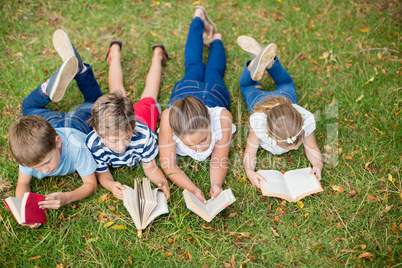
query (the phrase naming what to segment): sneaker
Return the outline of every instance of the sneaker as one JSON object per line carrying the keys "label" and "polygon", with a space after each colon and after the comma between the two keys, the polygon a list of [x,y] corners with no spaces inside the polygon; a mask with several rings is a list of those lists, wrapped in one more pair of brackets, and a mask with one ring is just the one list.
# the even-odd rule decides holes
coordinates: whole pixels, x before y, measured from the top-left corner
{"label": "sneaker", "polygon": [[67,34],[67,33],[60,29],[59,29],[54,32],[53,37],[53,44],[56,50],[61,57],[63,61],[63,63],[67,59],[72,56],[75,56],[78,60],[76,73],[80,72],[83,68],[83,64],[80,56],[71,42]]}
{"label": "sneaker", "polygon": [[261,51],[262,50],[262,46],[253,38],[248,36],[242,35],[237,38],[237,42],[241,49],[248,53],[250,56],[250,57],[254,59]]}
{"label": "sneaker", "polygon": [[267,46],[263,48],[259,54],[251,61],[248,67],[250,71],[251,78],[255,81],[259,81],[262,77],[264,73],[265,69],[271,67],[276,55],[276,51],[277,47],[275,44],[272,43]]}
{"label": "sneaker", "polygon": [[61,100],[65,93],[67,87],[76,74],[77,70],[78,59],[74,56],[70,56],[70,57],[66,59],[56,72],[52,74],[48,81],[46,89],[46,93],[53,102],[57,102]]}

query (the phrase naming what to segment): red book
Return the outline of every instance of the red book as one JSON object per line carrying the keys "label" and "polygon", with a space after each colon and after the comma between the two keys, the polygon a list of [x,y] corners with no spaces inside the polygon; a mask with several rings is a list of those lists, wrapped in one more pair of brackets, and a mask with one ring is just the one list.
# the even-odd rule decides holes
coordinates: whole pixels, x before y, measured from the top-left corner
{"label": "red book", "polygon": [[43,201],[46,197],[35,193],[28,192],[24,194],[23,198],[13,197],[8,198],[3,201],[7,207],[12,213],[15,218],[19,224],[47,223],[47,218],[46,213],[44,209],[39,208],[38,202]]}

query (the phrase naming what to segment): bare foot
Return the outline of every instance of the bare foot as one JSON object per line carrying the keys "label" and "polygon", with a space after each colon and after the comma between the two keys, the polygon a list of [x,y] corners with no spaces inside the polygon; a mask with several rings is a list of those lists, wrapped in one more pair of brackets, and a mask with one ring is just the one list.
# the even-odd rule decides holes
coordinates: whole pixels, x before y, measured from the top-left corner
{"label": "bare foot", "polygon": [[114,44],[110,47],[109,51],[109,55],[107,59],[107,64],[111,64],[109,63],[113,60],[111,59],[118,59],[120,62],[121,56],[120,46],[118,44]]}
{"label": "bare foot", "polygon": [[195,12],[194,17],[198,17],[202,19],[204,23],[204,31],[207,35],[209,39],[210,38],[213,36],[213,27],[206,19],[205,13],[203,9],[199,8],[196,8]]}
{"label": "bare foot", "polygon": [[157,59],[158,61],[163,62],[164,57],[164,53],[162,48],[160,47],[156,47],[153,51],[153,57]]}

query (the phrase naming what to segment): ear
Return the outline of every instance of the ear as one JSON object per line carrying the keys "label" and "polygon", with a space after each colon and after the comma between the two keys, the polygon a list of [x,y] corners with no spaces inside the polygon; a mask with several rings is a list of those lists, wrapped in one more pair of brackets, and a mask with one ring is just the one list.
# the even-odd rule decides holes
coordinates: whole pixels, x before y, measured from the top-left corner
{"label": "ear", "polygon": [[56,144],[56,148],[58,149],[62,148],[62,141],[60,136],[58,134],[55,139]]}

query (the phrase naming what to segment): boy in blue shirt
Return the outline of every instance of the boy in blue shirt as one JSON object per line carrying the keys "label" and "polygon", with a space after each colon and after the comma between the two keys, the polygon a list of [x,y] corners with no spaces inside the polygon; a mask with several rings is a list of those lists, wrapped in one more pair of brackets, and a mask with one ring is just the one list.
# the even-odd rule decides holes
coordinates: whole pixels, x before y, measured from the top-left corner
{"label": "boy in blue shirt", "polygon": [[[53,43],[63,62],[59,69],[45,82],[40,85],[25,98],[22,104],[23,117],[19,119],[18,123],[11,127],[9,134],[9,145],[14,158],[19,164],[19,173],[15,196],[21,197],[27,192],[31,191],[31,181],[33,176],[39,179],[51,176],[72,174],[77,170],[84,183],[78,188],[70,192],[57,192],[48,194],[44,201],[38,202],[41,208],[57,209],[64,205],[87,197],[94,193],[97,187],[97,182],[95,174],[96,163],[85,144],[86,135],[93,129],[86,122],[91,116],[91,106],[102,94],[94,75],[91,66],[83,63],[66,33],[58,29],[53,36]],[[74,77],[78,86],[84,97],[84,102],[74,111],[63,113],[46,109],[45,106],[51,102],[60,101],[64,95],[66,88]],[[40,224],[34,224],[30,227],[36,227]]]}

